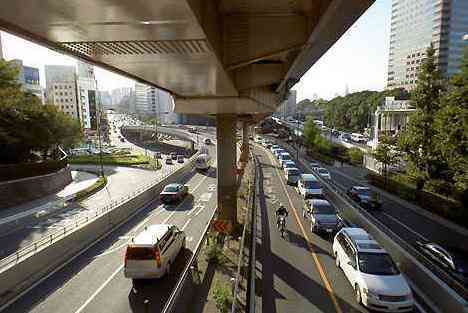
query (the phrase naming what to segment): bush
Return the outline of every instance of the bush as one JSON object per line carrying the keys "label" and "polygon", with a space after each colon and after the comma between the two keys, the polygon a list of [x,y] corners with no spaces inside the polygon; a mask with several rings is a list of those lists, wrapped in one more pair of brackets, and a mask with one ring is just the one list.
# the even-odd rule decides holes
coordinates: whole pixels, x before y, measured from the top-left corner
{"label": "bush", "polygon": [[216,305],[217,308],[220,313],[225,313],[229,312],[230,309],[233,301],[230,287],[226,284],[218,283],[215,287],[213,293],[213,297],[215,301]]}
{"label": "bush", "polygon": [[87,188],[81,191],[76,194],[73,200],[75,201],[79,201],[89,197],[90,196],[95,193],[104,188],[107,184],[107,179],[104,175],[104,177],[99,177],[97,181],[94,184]]}
{"label": "bush", "polygon": [[443,180],[437,179],[433,179],[428,181],[427,181],[424,186],[427,191],[435,193],[444,195],[448,197],[452,195],[453,193],[453,186],[448,182]]}
{"label": "bush", "polygon": [[[146,156],[142,155],[118,155],[112,154],[114,155],[102,155],[102,163],[105,165],[128,166],[146,164],[150,163],[150,158]],[[100,164],[100,155],[91,155],[89,156],[78,156],[70,158],[69,163],[72,164]]]}
{"label": "bush", "polygon": [[363,153],[360,149],[356,148],[351,148],[347,150],[347,153],[349,157],[349,159],[352,164],[361,166],[363,162]]}
{"label": "bush", "polygon": [[208,246],[208,251],[206,252],[207,260],[210,263],[214,265],[221,265],[225,263],[226,261],[226,257],[223,253],[222,249],[214,242],[212,244]]}

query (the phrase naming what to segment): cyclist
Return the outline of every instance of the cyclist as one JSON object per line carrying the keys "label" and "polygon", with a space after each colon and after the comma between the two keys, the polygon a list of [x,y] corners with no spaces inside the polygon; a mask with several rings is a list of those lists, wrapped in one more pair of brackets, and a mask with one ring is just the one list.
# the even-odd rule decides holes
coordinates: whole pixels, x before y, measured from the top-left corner
{"label": "cyclist", "polygon": [[280,225],[280,219],[283,215],[284,218],[285,223],[286,222],[286,218],[288,215],[288,211],[286,207],[281,204],[280,205],[278,209],[277,209],[275,213],[277,217],[277,226],[279,229]]}

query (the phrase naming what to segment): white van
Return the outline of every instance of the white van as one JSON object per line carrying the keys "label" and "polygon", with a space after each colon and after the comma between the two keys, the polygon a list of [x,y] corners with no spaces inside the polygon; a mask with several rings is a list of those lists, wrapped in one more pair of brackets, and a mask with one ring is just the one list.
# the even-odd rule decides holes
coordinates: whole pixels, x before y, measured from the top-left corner
{"label": "white van", "polygon": [[300,170],[297,168],[286,168],[285,171],[285,177],[288,185],[295,185],[297,184],[300,177]]}
{"label": "white van", "polygon": [[155,224],[148,227],[131,240],[127,247],[125,255],[124,272],[124,277],[133,279],[133,282],[138,279],[152,279],[159,278],[170,272],[170,269],[180,251],[185,248],[185,233],[177,228],[175,225],[161,224]]}
{"label": "white van", "polygon": [[312,198],[323,198],[323,192],[321,184],[313,174],[302,174],[298,182],[298,187],[299,193],[305,198],[303,199]]}
{"label": "white van", "polygon": [[280,154],[279,153],[278,159],[281,166],[282,166],[282,165],[284,161],[288,161],[292,160],[292,159],[289,153],[285,152]]}
{"label": "white van", "polygon": [[198,170],[206,170],[210,168],[211,163],[211,159],[210,155],[206,154],[201,154],[196,158],[195,163],[195,168]]}

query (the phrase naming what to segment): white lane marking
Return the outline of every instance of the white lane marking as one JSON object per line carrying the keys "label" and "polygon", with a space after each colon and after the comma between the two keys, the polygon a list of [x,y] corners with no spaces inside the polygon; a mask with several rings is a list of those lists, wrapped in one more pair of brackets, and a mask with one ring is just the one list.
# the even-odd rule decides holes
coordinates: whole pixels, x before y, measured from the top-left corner
{"label": "white lane marking", "polygon": [[85,303],[76,310],[75,313],[81,313],[92,300],[100,293],[115,276],[123,269],[124,265],[125,264],[121,264],[106,280],[85,302]]}
{"label": "white lane marking", "polygon": [[414,301],[414,304],[420,313],[427,313],[427,311],[416,301]]}
{"label": "white lane marking", "polygon": [[205,206],[201,205],[200,205],[198,210],[195,214],[195,216],[198,216],[205,208]]}
{"label": "white lane marking", "polygon": [[213,193],[211,192],[206,192],[208,193],[203,193],[200,198],[200,201],[207,202],[211,199]]}
{"label": "white lane marking", "polygon": [[189,218],[185,223],[181,229],[181,230],[185,230],[185,229],[191,221],[193,219]]}
{"label": "white lane marking", "polygon": [[385,215],[387,217],[393,221],[400,225],[410,232],[414,234],[421,239],[422,239],[427,242],[429,241],[427,238],[420,234],[416,232],[415,231],[392,216],[388,214],[387,213],[382,211],[381,214]]}

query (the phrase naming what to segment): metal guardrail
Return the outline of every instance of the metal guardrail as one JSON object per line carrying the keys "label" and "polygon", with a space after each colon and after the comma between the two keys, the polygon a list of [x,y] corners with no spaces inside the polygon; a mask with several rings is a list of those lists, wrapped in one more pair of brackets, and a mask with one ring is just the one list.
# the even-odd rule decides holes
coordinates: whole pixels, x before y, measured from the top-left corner
{"label": "metal guardrail", "polygon": [[173,174],[187,166],[191,166],[198,155],[198,153],[196,153],[185,163],[180,166],[172,168],[168,171],[164,172],[163,176],[156,179],[147,184],[141,186],[132,192],[124,196],[123,196],[107,205],[93,210],[85,216],[76,219],[58,230],[47,232],[39,239],[33,242],[11,254],[0,260],[0,271],[3,271],[8,268],[15,265],[24,259],[30,257],[46,247],[63,238],[75,230],[88,223],[93,221],[101,216],[110,212],[115,208],[148,190]]}
{"label": "metal guardrail", "polygon": [[[249,313],[255,313],[255,248],[256,240],[255,242],[256,230],[256,206],[255,202],[257,183],[257,160],[251,151],[251,158],[254,162],[254,182],[249,188],[249,197],[247,207],[250,208],[250,230],[251,234],[250,238],[249,249],[250,253],[248,262],[249,266],[249,281],[247,297],[247,302],[249,305]],[[245,243],[247,231],[247,219],[245,220],[241,240],[236,274],[233,295],[233,302],[231,308],[231,313],[236,313],[238,299],[237,296],[239,292],[239,286],[242,276],[241,271],[244,264],[245,248]]]}
{"label": "metal guardrail", "polygon": [[[179,297],[183,289],[185,284],[189,278],[191,273],[194,269],[194,264],[196,263],[199,254],[204,243],[207,238],[211,223],[217,212],[217,207],[213,212],[204,230],[202,235],[195,248],[194,252],[191,257],[184,269],[180,277],[169,298],[166,302],[162,311],[162,313],[171,313],[175,312],[176,304]],[[195,265],[195,270],[197,270],[196,267]]]}
{"label": "metal guardrail", "polygon": [[[418,287],[417,293],[426,301],[436,303],[441,308],[434,308],[436,311],[441,309],[445,312],[456,312],[451,310],[456,303],[460,303],[460,306],[464,306],[464,310],[468,312],[468,306],[466,302],[468,294],[465,287],[419,252],[410,244],[404,240],[371,214],[363,209],[350,198],[341,187],[334,182],[324,179],[313,170],[311,170],[326,189],[330,192],[329,196],[333,197],[333,201],[339,201],[344,205],[338,207],[342,214],[352,218],[361,223],[365,228],[372,227],[384,233],[390,240],[411,257],[420,264],[417,264],[408,258],[405,258],[408,264],[412,264],[412,272],[405,273],[411,280],[413,275],[420,277],[426,277],[424,293]],[[443,298],[441,293],[442,289],[446,291]],[[419,271],[421,275],[416,275],[414,271]],[[461,304],[464,298],[465,303]],[[359,213],[363,218],[359,218]],[[433,277],[430,279],[431,273]]]}

